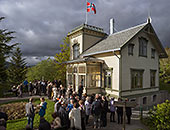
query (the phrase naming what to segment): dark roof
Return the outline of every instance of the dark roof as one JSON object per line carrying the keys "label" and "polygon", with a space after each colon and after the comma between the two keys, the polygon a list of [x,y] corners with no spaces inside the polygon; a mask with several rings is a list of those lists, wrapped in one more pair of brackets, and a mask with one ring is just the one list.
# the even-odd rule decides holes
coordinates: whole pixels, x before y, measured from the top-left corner
{"label": "dark roof", "polygon": [[100,42],[99,42],[95,44],[91,47],[88,49],[84,51],[82,55],[84,56],[93,54],[98,53],[100,53],[112,50],[121,48],[124,44],[125,44],[131,39],[140,31],[147,25],[149,24],[147,23],[146,23],[133,27],[129,28],[119,32],[113,33],[115,34],[110,35],[105,39]]}
{"label": "dark roof", "polygon": [[100,33],[104,33],[105,34],[104,30],[101,28],[94,26],[86,24],[83,24],[75,28],[70,32],[69,31],[68,36],[73,34],[78,31],[83,29],[87,29],[95,31]]}

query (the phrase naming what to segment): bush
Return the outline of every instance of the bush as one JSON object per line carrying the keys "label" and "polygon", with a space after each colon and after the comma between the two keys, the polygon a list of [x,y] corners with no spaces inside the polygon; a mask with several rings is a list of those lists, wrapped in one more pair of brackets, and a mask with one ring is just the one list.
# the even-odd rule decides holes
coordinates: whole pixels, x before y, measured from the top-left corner
{"label": "bush", "polygon": [[166,100],[164,103],[160,104],[159,104],[156,106],[155,106],[153,110],[150,110],[149,115],[148,121],[147,124],[152,128],[150,129],[163,130],[170,130],[170,101]]}

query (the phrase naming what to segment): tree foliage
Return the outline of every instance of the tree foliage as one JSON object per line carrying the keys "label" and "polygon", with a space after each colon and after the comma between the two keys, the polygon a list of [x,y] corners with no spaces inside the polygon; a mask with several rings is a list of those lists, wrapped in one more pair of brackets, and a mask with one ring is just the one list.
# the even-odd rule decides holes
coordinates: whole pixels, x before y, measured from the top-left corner
{"label": "tree foliage", "polygon": [[[0,86],[6,86],[7,74],[7,69],[5,65],[6,61],[6,59],[9,55],[9,54],[13,48],[13,47],[17,45],[16,43],[11,45],[12,44],[10,44],[12,40],[14,37],[11,35],[15,32],[9,31],[6,29],[0,29]],[[4,18],[5,17],[0,17],[0,23]]]}
{"label": "tree foliage", "polygon": [[58,72],[57,74],[58,68],[58,66],[57,68],[55,61],[49,58],[46,60],[44,60],[39,63],[36,65],[30,68],[29,67],[26,75],[28,80],[28,81],[41,80],[48,80],[52,81],[58,78]]}
{"label": "tree foliage", "polygon": [[25,80],[26,72],[26,63],[24,58],[22,58],[22,53],[19,47],[17,47],[15,51],[12,53],[13,55],[10,60],[10,65],[8,69],[8,79],[9,83],[13,85],[17,85],[21,83]]}
{"label": "tree foliage", "polygon": [[167,55],[168,53],[168,58],[162,59],[160,61],[160,80],[165,83],[170,83],[170,48],[165,48]]}
{"label": "tree foliage", "polygon": [[63,83],[65,83],[66,79],[66,69],[67,65],[66,64],[62,64],[65,62],[69,60],[70,56],[70,51],[69,42],[69,38],[67,37],[66,36],[63,40],[63,44],[60,45],[61,51],[58,53],[57,53],[55,57],[54,57],[58,67],[59,68],[57,72],[58,74],[58,78],[62,80]]}
{"label": "tree foliage", "polygon": [[166,100],[164,103],[160,104],[158,104],[155,108],[154,106],[154,110],[150,110],[149,115],[148,123],[151,128],[151,129],[158,130],[170,130],[170,101]]}

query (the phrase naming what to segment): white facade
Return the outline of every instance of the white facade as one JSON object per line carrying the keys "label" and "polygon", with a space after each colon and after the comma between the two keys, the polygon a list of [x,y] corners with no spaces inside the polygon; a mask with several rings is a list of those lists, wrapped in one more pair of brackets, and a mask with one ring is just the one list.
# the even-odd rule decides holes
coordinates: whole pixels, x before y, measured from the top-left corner
{"label": "white facade", "polygon": [[[121,53],[122,57],[121,60],[122,60],[121,64],[122,86],[122,96],[128,96],[136,94],[140,94],[152,92],[160,90],[159,89],[159,57],[157,52],[155,52],[155,58],[151,58],[151,49],[155,49],[154,44],[145,32],[143,32],[137,36],[131,41],[128,42],[133,44],[134,44],[133,55],[128,55],[128,43],[127,43],[125,47],[122,48]],[[140,69],[144,70],[143,75],[143,89],[137,89],[135,90],[131,89],[131,69]],[[148,40],[147,47],[147,57],[143,57],[139,56],[139,37],[143,37],[147,39]],[[150,86],[150,70],[156,70],[155,86],[153,87]]]}
{"label": "white facade", "polygon": [[[68,69],[67,74],[67,80],[69,80],[68,76],[72,74],[72,83],[67,85],[73,85],[76,91],[78,91],[78,86],[83,82],[84,90],[87,94],[98,93],[102,93],[112,97],[119,98],[129,98],[136,101],[140,104],[154,100],[157,98],[159,91],[159,57],[166,57],[166,54],[152,27],[150,23],[148,23],[125,30],[124,32],[128,32],[126,37],[122,32],[110,35],[105,38],[106,34],[99,28],[93,26],[85,25],[78,28],[77,31],[75,30],[68,35],[70,39],[71,57],[70,56],[71,61],[68,62],[68,66],[71,66],[72,71],[69,72],[70,68]],[[140,88],[132,88],[132,74],[133,70],[138,71],[138,70],[142,71],[141,85]],[[139,56],[139,39],[141,37],[147,40],[147,56]],[[79,51],[80,55],[77,59],[73,59],[73,44],[79,44]],[[129,50],[128,45],[133,44],[133,54],[129,56]],[[154,71],[153,81],[155,86],[151,85],[151,71]],[[151,55],[151,50],[155,50],[154,59]],[[104,50],[102,50],[106,47],[102,45],[105,44],[109,47]],[[80,67],[84,67],[84,72],[78,72],[83,69]],[[99,46],[95,48],[95,46],[100,45],[100,42],[103,48]],[[123,43],[117,43],[117,42],[124,41]],[[118,46],[113,44],[120,44]],[[112,48],[112,45],[116,47]],[[99,49],[101,51],[95,51]],[[117,38],[120,37],[120,40]],[[132,32],[129,31],[132,30]]]}

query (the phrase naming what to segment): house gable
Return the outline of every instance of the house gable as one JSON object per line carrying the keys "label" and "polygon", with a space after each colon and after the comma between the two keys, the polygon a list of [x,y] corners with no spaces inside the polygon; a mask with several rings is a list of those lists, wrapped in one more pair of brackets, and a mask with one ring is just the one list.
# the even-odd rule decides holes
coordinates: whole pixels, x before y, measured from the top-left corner
{"label": "house gable", "polygon": [[162,45],[157,35],[154,30],[154,29],[151,24],[152,23],[149,23],[144,27],[130,39],[126,40],[128,41],[122,45],[121,48],[122,49],[126,46],[127,46],[132,43],[134,42],[132,41],[136,38],[141,38],[143,37],[138,35],[142,33],[144,33],[148,36],[142,36],[144,37],[142,38],[146,38],[146,40],[150,40],[153,46],[153,47],[157,52],[159,56],[159,58],[166,58],[168,57],[165,51],[165,50]]}
{"label": "house gable", "polygon": [[[159,63],[160,53],[157,49],[156,46],[159,44],[154,42],[156,38],[155,36],[151,38],[150,34],[151,36],[155,35],[152,29],[151,32],[145,31],[148,30],[150,28],[151,30],[151,24],[149,24],[139,32],[121,48],[121,73],[120,71],[122,85],[121,87],[122,95],[120,96],[135,95],[142,94],[148,92],[155,92],[159,90]],[[147,43],[146,48],[146,56],[141,56],[139,51],[140,47],[140,41],[139,41],[141,38],[146,40]],[[135,75],[140,75],[141,78],[140,85],[141,83],[140,87],[133,88],[133,73],[135,73]],[[151,71],[154,71],[155,73],[155,84],[153,87],[151,84]],[[129,55],[128,50],[129,52],[128,46],[129,44],[133,44],[133,55]],[[156,50],[155,51],[155,56],[156,57],[152,58],[152,49]]]}

